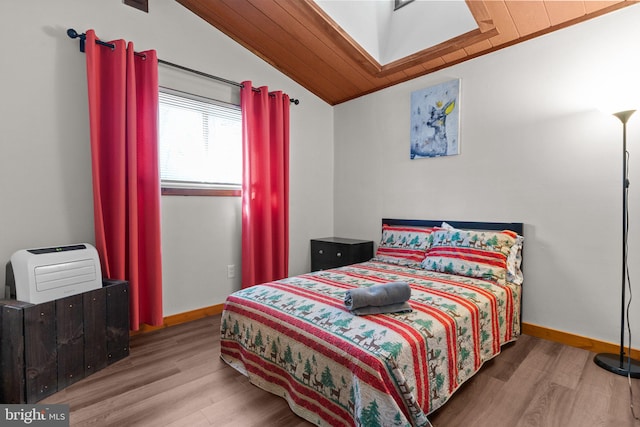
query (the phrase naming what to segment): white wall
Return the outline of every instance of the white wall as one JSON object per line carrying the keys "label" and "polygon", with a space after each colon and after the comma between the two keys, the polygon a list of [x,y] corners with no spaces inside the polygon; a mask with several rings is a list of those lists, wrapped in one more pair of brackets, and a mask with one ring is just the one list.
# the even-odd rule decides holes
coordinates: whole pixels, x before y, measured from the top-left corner
{"label": "white wall", "polygon": [[[256,84],[283,90],[302,102],[291,109],[290,228],[290,273],[298,274],[309,270],[309,239],[333,234],[333,116],[331,107],[172,0],[151,1],[148,14],[122,4],[122,0],[41,0],[37,1],[3,0],[0,4],[0,29],[2,65],[0,71],[3,83],[0,99],[0,200],[0,262],[5,265],[14,251],[25,248],[86,242],[94,243],[90,156],[85,69],[85,56],[78,51],[78,41],[66,37],[68,27],[83,32],[92,27],[103,40],[118,38],[133,41],[137,50],[157,49],[159,58],[236,81],[251,80]],[[226,265],[233,264],[240,273],[240,198],[163,196],[162,201],[164,316],[222,303],[228,294],[239,287],[239,276],[234,280],[227,279]]]}
{"label": "white wall", "polygon": [[[640,91],[636,82],[640,80],[640,6],[634,6],[458,65],[340,105],[335,108],[335,232],[346,237],[379,239],[381,217],[502,221],[525,222],[524,322],[613,342],[619,342],[621,279],[621,224],[622,126],[617,119],[598,111],[602,89],[621,84],[623,92],[632,92],[640,105]],[[461,155],[447,158],[409,160],[410,93],[453,78],[461,78]],[[630,256],[631,279],[640,277],[640,139],[640,113],[629,121],[628,138],[631,155]],[[636,300],[631,316],[635,337],[640,336],[640,301]],[[632,287],[640,296],[640,286],[636,280]]]}

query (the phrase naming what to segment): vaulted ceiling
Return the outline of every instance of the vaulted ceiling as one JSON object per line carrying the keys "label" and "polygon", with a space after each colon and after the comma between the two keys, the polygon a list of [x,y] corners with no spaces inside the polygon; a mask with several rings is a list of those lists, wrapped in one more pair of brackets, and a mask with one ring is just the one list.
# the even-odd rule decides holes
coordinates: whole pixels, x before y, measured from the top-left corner
{"label": "vaulted ceiling", "polygon": [[636,3],[639,0],[594,1],[564,0],[467,0],[466,4],[478,25],[476,29],[387,64],[381,65],[312,0],[175,0],[331,105],[335,105],[358,97],[512,45]]}

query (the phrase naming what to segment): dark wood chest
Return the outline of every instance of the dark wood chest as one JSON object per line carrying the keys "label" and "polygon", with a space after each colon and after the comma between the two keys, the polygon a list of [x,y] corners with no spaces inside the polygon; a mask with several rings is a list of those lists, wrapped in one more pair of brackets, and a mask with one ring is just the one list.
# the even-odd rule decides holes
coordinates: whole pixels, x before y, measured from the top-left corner
{"label": "dark wood chest", "polygon": [[125,281],[105,280],[102,288],[39,304],[34,304],[13,300],[0,300],[0,402],[7,404],[35,403],[122,358],[129,355],[129,284]]}

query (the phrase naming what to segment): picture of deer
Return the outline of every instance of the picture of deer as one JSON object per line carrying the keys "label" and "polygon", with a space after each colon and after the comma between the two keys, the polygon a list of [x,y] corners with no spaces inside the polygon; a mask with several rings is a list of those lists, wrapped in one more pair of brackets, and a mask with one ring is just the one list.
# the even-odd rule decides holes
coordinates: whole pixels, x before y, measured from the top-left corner
{"label": "picture of deer", "polygon": [[359,344],[368,337],[364,336],[361,335],[357,334],[356,334],[352,339],[353,341],[358,343]]}
{"label": "picture of deer", "polygon": [[430,108],[429,118],[424,125],[433,130],[433,134],[425,136],[421,139],[412,141],[411,146],[411,158],[417,156],[428,157],[447,156],[448,142],[446,128],[446,124],[447,116],[455,109],[455,101],[450,101],[444,105],[440,102]]}
{"label": "picture of deer", "polygon": [[372,351],[378,351],[380,348],[380,346],[376,344],[376,341],[380,339],[380,337],[376,337],[374,336],[370,341],[369,343],[364,345],[365,348]]}
{"label": "picture of deer", "polygon": [[295,375],[295,372],[296,374],[298,364],[294,362],[290,362],[292,363],[289,363],[289,372]]}
{"label": "picture of deer", "polygon": [[423,90],[412,92],[411,97],[411,115],[410,158],[423,157],[433,157],[455,155],[459,153],[458,136],[459,109],[457,108],[459,91],[459,80],[452,80]]}
{"label": "picture of deer", "polygon": [[296,301],[294,298],[290,298],[289,300],[281,305],[281,308],[283,311],[290,312],[294,311],[296,307],[295,308]]}
{"label": "picture of deer", "polygon": [[338,334],[343,335],[352,330],[350,324],[354,318],[348,317],[341,317],[340,312],[334,317],[332,318],[330,322],[326,322],[326,326],[331,329],[337,332]]}
{"label": "picture of deer", "polygon": [[421,327],[418,328],[420,332],[421,332],[428,338],[434,338],[434,334],[431,331],[432,325],[433,327],[433,322],[429,320],[419,319],[418,319],[413,323],[415,323]]}
{"label": "picture of deer", "polygon": [[325,319],[323,325],[323,326],[327,328],[331,328],[332,327],[335,320],[339,317],[340,317],[340,314],[338,314],[334,317],[332,316]]}
{"label": "picture of deer", "polygon": [[318,380],[317,375],[317,373],[314,373],[313,386],[315,389],[324,393],[324,385],[321,380]]}
{"label": "picture of deer", "polygon": [[437,359],[440,355],[441,354],[441,350],[435,350],[432,348],[431,347],[428,351],[428,359],[429,361],[433,361]]}

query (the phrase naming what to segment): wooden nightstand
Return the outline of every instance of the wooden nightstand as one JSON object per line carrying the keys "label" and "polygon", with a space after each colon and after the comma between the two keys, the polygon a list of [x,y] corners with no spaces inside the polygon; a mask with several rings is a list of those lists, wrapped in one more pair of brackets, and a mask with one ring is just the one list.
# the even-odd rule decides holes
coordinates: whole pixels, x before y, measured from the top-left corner
{"label": "wooden nightstand", "polygon": [[368,261],[373,257],[373,241],[362,240],[334,237],[326,237],[328,238],[311,239],[311,271],[327,269]]}

